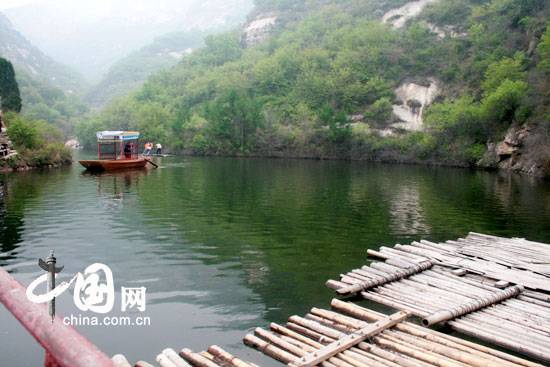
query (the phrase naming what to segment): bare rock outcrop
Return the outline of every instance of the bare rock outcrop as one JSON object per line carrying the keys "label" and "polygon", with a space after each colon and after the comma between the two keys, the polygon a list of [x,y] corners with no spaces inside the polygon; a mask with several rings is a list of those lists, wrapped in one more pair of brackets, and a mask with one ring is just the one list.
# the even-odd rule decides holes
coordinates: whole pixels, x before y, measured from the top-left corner
{"label": "bare rock outcrop", "polygon": [[428,22],[426,23],[431,32],[434,33],[441,39],[448,37],[453,38],[467,37],[469,33],[458,31],[455,27],[449,26],[443,26],[441,27],[431,23]]}
{"label": "bare rock outcrop", "polygon": [[65,142],[65,146],[72,149],[78,149],[81,147],[79,142],[77,139],[73,138],[71,139],[70,139]]}
{"label": "bare rock outcrop", "polygon": [[405,25],[408,20],[413,18],[419,15],[422,11],[428,4],[435,2],[439,0],[416,0],[408,3],[398,8],[392,9],[383,15],[382,20],[385,23],[389,23],[395,28],[401,28]]}
{"label": "bare rock outcrop", "polygon": [[278,17],[272,14],[264,14],[258,16],[248,24],[244,30],[243,35],[243,42],[246,47],[250,47],[260,43],[264,41],[269,38],[273,29],[276,25]]}
{"label": "bare rock outcrop", "polygon": [[0,160],[6,160],[18,154],[17,153],[13,148],[13,145],[11,141],[8,136],[2,128],[2,131],[0,131]]}
{"label": "bare rock outcrop", "polygon": [[424,109],[432,103],[439,93],[440,89],[436,80],[430,77],[425,84],[420,84],[413,82],[407,82],[402,84],[395,90],[395,94],[400,103],[393,106],[393,113],[401,122],[393,124],[392,127],[413,131],[418,131],[423,129],[423,121],[422,116]]}

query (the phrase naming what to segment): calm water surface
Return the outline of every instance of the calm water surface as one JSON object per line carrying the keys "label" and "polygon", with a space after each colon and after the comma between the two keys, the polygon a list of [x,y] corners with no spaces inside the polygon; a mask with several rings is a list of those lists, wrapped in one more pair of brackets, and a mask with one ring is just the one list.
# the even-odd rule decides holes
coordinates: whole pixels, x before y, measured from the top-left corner
{"label": "calm water surface", "polygon": [[[110,355],[122,352],[133,361],[143,359],[152,362],[155,355],[168,346],[178,349],[186,346],[199,351],[212,344],[217,344],[250,360],[268,364],[261,356],[241,344],[242,337],[255,326],[266,326],[269,321],[284,322],[291,314],[303,314],[313,306],[327,307],[333,294],[323,286],[326,280],[365,263],[367,249],[425,238],[436,241],[456,238],[472,231],[550,242],[550,185],[523,177],[458,169],[342,162],[286,160],[162,158],[161,169],[98,175],[84,174],[80,166],[42,172],[18,173],[0,177],[0,264],[26,285],[42,273],[35,262],[54,248],[65,279],[95,262],[106,263],[113,270],[116,288],[147,286],[147,314],[151,319],[151,327],[79,327],[80,331]],[[0,350],[2,365],[39,366],[44,354],[7,311],[0,307]],[[74,306],[71,292],[58,297],[58,314],[82,314]],[[120,314],[120,293],[116,302],[114,315]]]}

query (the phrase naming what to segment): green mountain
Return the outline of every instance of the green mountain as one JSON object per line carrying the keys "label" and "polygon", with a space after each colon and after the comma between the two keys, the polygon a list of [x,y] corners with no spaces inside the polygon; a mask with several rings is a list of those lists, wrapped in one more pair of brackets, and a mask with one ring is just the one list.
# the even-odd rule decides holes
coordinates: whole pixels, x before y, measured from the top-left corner
{"label": "green mountain", "polygon": [[148,77],[164,69],[167,69],[177,64],[180,59],[203,45],[203,39],[207,33],[204,31],[190,31],[188,32],[178,32],[167,34],[156,39],[150,44],[138,50],[131,53],[114,64],[104,76],[101,81],[88,92],[85,100],[94,106],[102,106],[114,98],[126,95],[138,88],[146,81]]}
{"label": "green mountain", "polygon": [[503,168],[541,175],[550,173],[550,135],[549,78],[550,30],[548,26],[550,3],[533,0],[362,0],[303,0],[258,0],[243,29],[206,38],[204,47],[185,58],[175,67],[151,77],[140,90],[130,97],[116,100],[100,113],[77,127],[83,143],[99,128],[139,128],[148,140],[161,141],[174,150],[197,154],[358,159]]}
{"label": "green mountain", "polygon": [[58,63],[43,53],[15,30],[10,21],[0,12],[0,56],[8,60],[13,64],[21,93],[24,114],[32,118],[43,119],[56,124],[66,131],[70,130],[76,116],[81,115],[86,109],[79,100],[79,95],[86,86],[81,77],[67,67]]}
{"label": "green mountain", "polygon": [[55,57],[84,75],[89,82],[98,83],[102,77],[116,62],[165,34],[196,29],[203,30],[222,27],[233,26],[241,22],[252,6],[252,0],[99,0],[42,0],[7,9],[6,13],[17,29],[34,44],[46,53]]}

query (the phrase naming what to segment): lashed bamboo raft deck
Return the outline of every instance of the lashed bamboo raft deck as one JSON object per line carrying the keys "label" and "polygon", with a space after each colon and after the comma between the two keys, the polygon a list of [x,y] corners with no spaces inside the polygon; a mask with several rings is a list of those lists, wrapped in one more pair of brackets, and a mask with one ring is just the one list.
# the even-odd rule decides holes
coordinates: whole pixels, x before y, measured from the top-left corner
{"label": "lashed bamboo raft deck", "polygon": [[[170,348],[165,349],[156,357],[156,361],[160,367],[189,367],[193,366],[200,367],[259,367],[253,363],[244,361],[227,352],[218,346],[213,345],[208,348],[208,351],[204,351],[199,353],[195,353],[189,349],[185,348],[178,353]],[[130,367],[132,366],[123,355],[117,355],[112,358],[116,367]],[[153,367],[153,365],[144,361],[138,361],[134,367]]]}
{"label": "lashed bamboo raft deck", "polygon": [[508,239],[471,233],[466,238],[442,243],[434,243],[426,241],[414,242],[410,245],[397,245],[393,248],[383,247],[378,251],[368,250],[369,254],[385,260],[385,262],[376,262],[342,275],[340,281],[329,280],[326,284],[341,294],[352,294],[360,292],[363,297],[399,310],[405,310],[422,318],[425,325],[447,322],[453,329],[550,363],[550,279],[550,246],[521,239]]}
{"label": "lashed bamboo raft deck", "polygon": [[[305,317],[291,316],[285,325],[270,323],[269,330],[256,328],[253,333],[245,336],[244,343],[259,350],[264,354],[291,367],[398,367],[466,367],[538,367],[542,365],[516,356],[436,331],[406,320],[412,315],[420,316],[424,325],[428,326],[445,323],[462,332],[546,362],[550,362],[550,245],[518,239],[508,239],[471,233],[464,239],[439,243],[421,241],[405,246],[397,245],[393,248],[383,247],[378,251],[368,250],[369,254],[383,260],[342,275],[340,281],[330,280],[326,284],[342,295],[357,294],[400,311],[387,315],[336,299],[331,300],[332,311],[314,308]],[[155,360],[162,367],[259,367],[253,363],[242,360],[216,346],[212,346],[206,351],[197,353],[185,348],[178,353],[171,349],[165,349]],[[131,367],[123,356],[112,357],[117,367]],[[153,367],[148,362],[138,361],[135,367]]]}
{"label": "lashed bamboo raft deck", "polygon": [[[407,313],[399,312],[390,316],[349,303],[334,299],[331,304],[334,311],[314,308],[304,317],[292,316],[286,325],[270,324],[270,330],[256,328],[253,334],[246,335],[244,342],[272,358],[286,364],[290,367],[309,367],[317,365],[324,367],[429,367],[433,366],[448,367],[541,367],[542,365],[483,346],[435,331],[406,321]],[[157,363],[162,367],[248,367],[258,367],[254,364],[239,359],[216,346],[212,346],[206,351],[195,353],[188,349],[182,349],[179,354],[171,349],[167,349],[157,356]],[[129,363],[118,355],[115,359],[118,367],[130,367]],[[137,362],[136,367],[152,367],[148,362]]]}

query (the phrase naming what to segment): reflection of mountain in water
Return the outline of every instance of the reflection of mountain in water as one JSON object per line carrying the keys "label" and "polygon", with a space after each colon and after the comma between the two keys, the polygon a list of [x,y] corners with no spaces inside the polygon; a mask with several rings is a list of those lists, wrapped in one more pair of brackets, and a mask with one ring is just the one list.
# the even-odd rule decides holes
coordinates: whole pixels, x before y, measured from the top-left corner
{"label": "reflection of mountain in water", "polygon": [[21,234],[24,223],[23,212],[26,200],[24,194],[26,185],[23,177],[22,180],[18,180],[19,186],[7,180],[0,182],[0,266],[6,265],[8,261],[16,259],[17,249],[21,240]]}
{"label": "reflection of mountain in water", "polygon": [[[68,276],[95,262],[107,263],[114,272],[116,286],[147,286],[148,308],[161,337],[151,342],[146,335],[150,330],[115,330],[107,336],[91,333],[91,339],[115,353],[124,350],[134,350],[148,357],[167,345],[190,345],[197,349],[208,343],[224,344],[238,341],[246,329],[269,321],[282,322],[291,314],[303,314],[312,306],[326,306],[333,294],[322,283],[344,270],[363,265],[367,259],[366,249],[424,238],[435,241],[457,238],[470,230],[519,237],[545,242],[550,241],[550,186],[522,179],[505,181],[493,174],[454,169],[325,161],[298,161],[254,159],[200,159],[175,157],[162,159],[162,169],[98,175],[82,174],[82,168],[8,176],[4,210],[11,219],[2,223],[16,233],[11,242],[0,236],[2,249],[16,242],[17,259],[10,260],[10,265],[17,265],[17,276],[27,283],[37,275],[36,258],[45,256],[53,247]],[[127,340],[133,344],[117,350]]]}
{"label": "reflection of mountain in water", "polygon": [[393,233],[398,234],[413,235],[430,233],[430,228],[426,223],[420,199],[420,194],[418,186],[416,184],[404,183],[403,186],[397,188],[391,200],[390,210],[391,222],[391,228]]}

